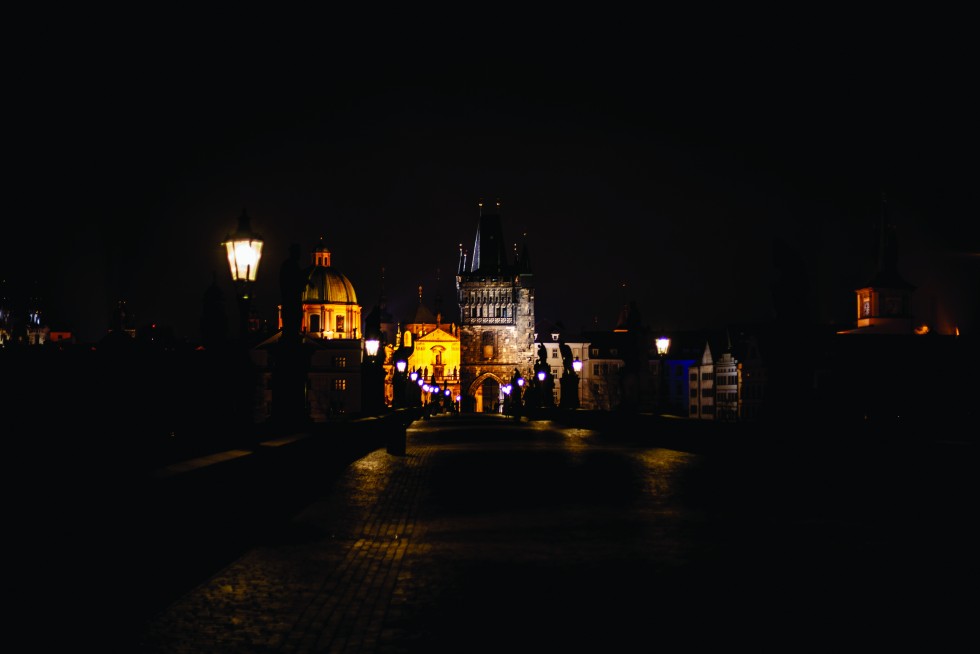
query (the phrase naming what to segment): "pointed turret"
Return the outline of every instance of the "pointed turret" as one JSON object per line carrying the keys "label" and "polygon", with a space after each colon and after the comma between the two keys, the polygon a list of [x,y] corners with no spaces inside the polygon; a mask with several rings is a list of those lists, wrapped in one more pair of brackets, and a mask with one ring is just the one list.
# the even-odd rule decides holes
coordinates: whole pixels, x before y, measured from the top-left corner
{"label": "pointed turret", "polygon": [[491,275],[505,273],[508,266],[504,243],[501,217],[499,212],[500,202],[496,201],[496,210],[484,210],[484,203],[480,203],[480,217],[474,244],[472,262],[469,272]]}
{"label": "pointed turret", "polygon": [[898,255],[897,228],[888,213],[885,193],[881,194],[881,209],[878,245],[878,268],[869,285],[875,287],[884,287],[909,291],[914,290],[914,286],[905,280],[898,272]]}

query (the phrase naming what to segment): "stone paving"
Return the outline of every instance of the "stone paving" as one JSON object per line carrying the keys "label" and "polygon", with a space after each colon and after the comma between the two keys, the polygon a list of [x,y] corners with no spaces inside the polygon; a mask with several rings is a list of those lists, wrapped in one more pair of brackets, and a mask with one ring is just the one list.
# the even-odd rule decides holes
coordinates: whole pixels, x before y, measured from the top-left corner
{"label": "stone paving", "polygon": [[403,635],[384,626],[396,618],[405,598],[405,560],[424,551],[424,527],[417,520],[427,462],[433,447],[412,447],[410,457],[394,458],[381,449],[357,462],[329,497],[305,510],[293,521],[296,533],[283,535],[290,542],[256,548],[171,607],[152,623],[139,650],[145,652],[396,652]]}
{"label": "stone paving", "polygon": [[817,651],[902,642],[945,649],[959,617],[948,617],[941,635],[916,616],[923,603],[910,584],[929,580],[931,598],[946,584],[910,567],[913,548],[894,537],[905,534],[908,504],[867,520],[867,509],[889,495],[876,484],[862,482],[874,496],[851,496],[856,486],[813,466],[804,472],[789,469],[761,480],[754,454],[723,468],[710,466],[700,455],[667,449],[606,445],[587,430],[497,421],[487,427],[474,422],[458,434],[459,424],[434,419],[411,426],[404,457],[377,450],[353,463],[322,497],[294,516],[289,525],[165,609],[146,626],[138,645],[125,651],[145,653],[381,653],[441,652],[693,650],[723,643],[767,651]]}

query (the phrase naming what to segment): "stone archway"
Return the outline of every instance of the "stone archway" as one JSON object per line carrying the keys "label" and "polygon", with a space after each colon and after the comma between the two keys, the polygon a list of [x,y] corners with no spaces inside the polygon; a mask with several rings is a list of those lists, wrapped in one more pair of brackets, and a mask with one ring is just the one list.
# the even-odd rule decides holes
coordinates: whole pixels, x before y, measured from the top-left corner
{"label": "stone archway", "polygon": [[499,406],[502,382],[494,374],[486,373],[474,380],[468,389],[466,394],[469,399],[469,404],[473,412],[478,413],[490,413],[495,411],[499,411]]}

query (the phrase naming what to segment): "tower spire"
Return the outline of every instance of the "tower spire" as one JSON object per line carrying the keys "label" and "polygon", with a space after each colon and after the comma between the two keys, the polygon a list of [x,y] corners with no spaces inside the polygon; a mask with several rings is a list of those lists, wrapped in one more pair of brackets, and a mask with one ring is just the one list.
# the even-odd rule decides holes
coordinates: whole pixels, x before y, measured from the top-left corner
{"label": "tower spire", "polygon": [[382,310],[386,308],[385,276],[385,268],[383,265],[381,268],[381,290],[379,299],[379,303]]}
{"label": "tower spire", "polygon": [[888,217],[886,192],[881,192],[881,209],[879,243],[879,272],[894,272],[897,268],[897,257],[894,228]]}

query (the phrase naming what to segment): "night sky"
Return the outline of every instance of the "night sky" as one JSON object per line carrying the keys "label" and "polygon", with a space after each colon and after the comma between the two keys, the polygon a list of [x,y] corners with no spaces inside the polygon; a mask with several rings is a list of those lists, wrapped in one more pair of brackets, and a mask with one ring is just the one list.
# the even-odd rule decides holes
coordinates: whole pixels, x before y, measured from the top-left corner
{"label": "night sky", "polygon": [[253,306],[271,316],[278,299],[277,270],[293,241],[308,251],[323,238],[337,268],[351,279],[366,313],[381,295],[382,269],[389,310],[397,317],[412,314],[419,284],[430,308],[441,290],[447,315],[455,320],[454,277],[460,245],[472,249],[480,201],[501,203],[505,240],[528,248],[536,277],[537,317],[574,329],[613,328],[622,305],[633,299],[653,329],[701,329],[772,318],[773,247],[786,248],[810,290],[805,301],[813,319],[850,328],[854,319],[854,291],[874,273],[882,192],[898,230],[900,273],[918,288],[916,305],[942,327],[976,331],[980,241],[975,200],[977,138],[973,41],[952,33],[881,29],[870,20],[846,34],[819,32],[761,41],[755,35],[702,42],[663,37],[592,46],[582,37],[558,43],[481,37],[408,49],[408,38],[378,42],[326,40],[304,45],[229,34],[193,40],[149,38],[55,40],[24,50],[8,76],[8,191],[15,204],[4,222],[0,267],[11,299],[32,289],[53,327],[69,327],[86,343],[104,336],[113,304],[124,298],[139,325],[156,323],[197,341],[202,299],[216,272],[231,326],[237,312],[221,242],[245,208],[267,243]]}

